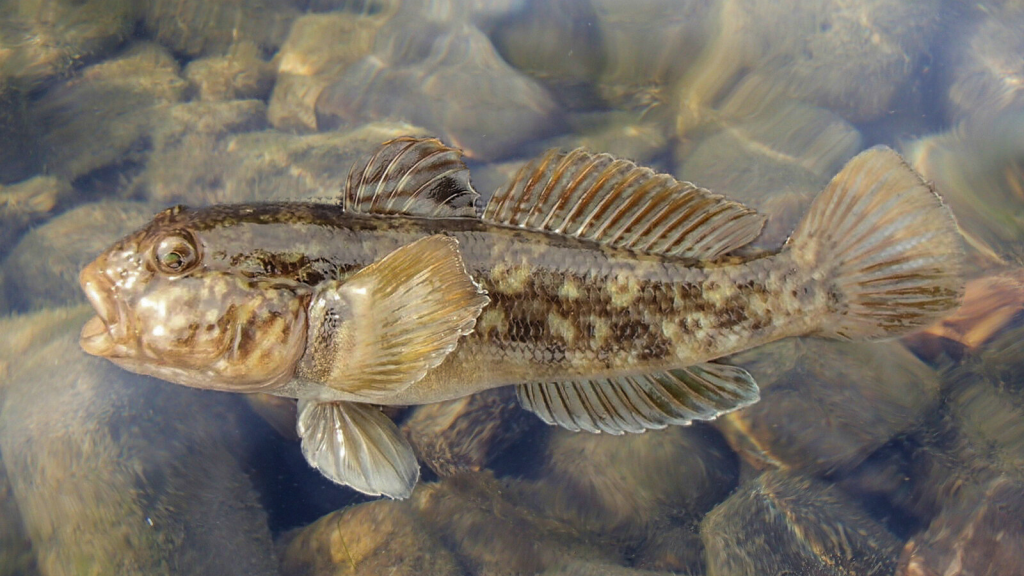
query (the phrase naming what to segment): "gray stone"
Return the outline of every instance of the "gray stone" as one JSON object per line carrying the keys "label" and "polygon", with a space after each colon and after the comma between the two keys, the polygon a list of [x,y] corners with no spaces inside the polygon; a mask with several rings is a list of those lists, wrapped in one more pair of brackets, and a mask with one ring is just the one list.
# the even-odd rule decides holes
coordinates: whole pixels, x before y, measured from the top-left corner
{"label": "gray stone", "polygon": [[3,319],[0,327],[8,370],[0,385],[3,395],[0,416],[0,448],[13,491],[42,573],[52,576],[94,574],[174,574],[269,575],[278,573],[266,517],[239,460],[243,450],[239,404],[228,396],[188,389],[124,372],[105,360],[85,355],[78,346],[78,332],[92,312],[87,306]]}

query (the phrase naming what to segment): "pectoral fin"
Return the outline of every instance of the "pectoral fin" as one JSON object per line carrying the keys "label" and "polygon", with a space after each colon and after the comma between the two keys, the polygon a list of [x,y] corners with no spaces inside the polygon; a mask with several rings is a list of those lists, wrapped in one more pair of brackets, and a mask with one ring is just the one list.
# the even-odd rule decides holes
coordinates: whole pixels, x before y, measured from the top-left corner
{"label": "pectoral fin", "polygon": [[707,363],[657,374],[582,381],[536,383],[516,386],[521,404],[549,424],[556,424],[572,431],[606,432],[617,435],[627,432],[637,433],[650,429],[659,429],[671,424],[684,426],[695,420],[707,420],[756,402],[759,398],[758,387],[750,374],[741,368],[713,363]]}
{"label": "pectoral fin", "polygon": [[309,464],[333,481],[369,495],[384,495],[398,500],[409,497],[419,477],[419,466],[410,444],[400,434],[394,423],[373,405],[345,402],[321,402],[300,400],[297,430],[301,440],[302,452]]}
{"label": "pectoral fin", "polygon": [[444,235],[434,235],[403,246],[344,281],[331,281],[319,285],[309,307],[307,350],[297,369],[297,377],[322,383],[370,402],[382,400],[421,379],[427,371],[436,366],[454,349],[460,337],[471,332],[482,309],[490,300],[467,273],[455,239]]}

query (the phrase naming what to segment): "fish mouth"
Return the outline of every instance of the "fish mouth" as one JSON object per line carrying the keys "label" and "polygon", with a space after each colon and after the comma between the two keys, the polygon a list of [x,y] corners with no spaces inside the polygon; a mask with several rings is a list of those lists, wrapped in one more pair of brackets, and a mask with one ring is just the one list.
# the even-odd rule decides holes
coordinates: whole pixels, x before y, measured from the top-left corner
{"label": "fish mouth", "polygon": [[80,334],[80,346],[87,353],[95,356],[108,357],[116,355],[118,348],[123,348],[117,345],[113,333],[113,328],[119,325],[119,314],[112,295],[113,285],[107,280],[98,260],[85,267],[79,275],[80,284],[87,298],[95,310],[97,314],[84,325]]}
{"label": "fish mouth", "polygon": [[95,356],[106,357],[112,355],[116,346],[107,325],[100,316],[94,316],[84,325],[80,335],[80,346],[87,353]]}

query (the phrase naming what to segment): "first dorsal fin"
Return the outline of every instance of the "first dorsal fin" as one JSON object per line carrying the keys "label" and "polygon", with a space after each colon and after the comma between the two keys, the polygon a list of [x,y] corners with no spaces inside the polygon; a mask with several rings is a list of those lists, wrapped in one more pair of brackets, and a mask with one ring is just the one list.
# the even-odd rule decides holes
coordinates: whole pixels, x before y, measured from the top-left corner
{"label": "first dorsal fin", "polygon": [[446,146],[434,138],[399,137],[382,144],[364,165],[355,164],[350,172],[341,201],[346,211],[368,214],[443,217],[477,217],[476,204],[479,196],[470,183],[469,171],[462,159],[460,150]]}
{"label": "first dorsal fin", "polygon": [[675,178],[606,154],[593,154],[577,148],[567,154],[554,149],[524,166],[508,186],[498,191],[485,207],[483,218],[492,222],[554,232],[634,251],[703,260],[710,260],[744,246],[757,237],[764,223],[764,217],[747,207]]}

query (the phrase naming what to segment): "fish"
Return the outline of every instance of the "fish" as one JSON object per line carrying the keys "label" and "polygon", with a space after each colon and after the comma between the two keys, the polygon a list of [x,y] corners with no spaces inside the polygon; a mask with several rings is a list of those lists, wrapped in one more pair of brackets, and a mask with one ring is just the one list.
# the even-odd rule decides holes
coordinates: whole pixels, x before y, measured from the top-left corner
{"label": "fish", "polygon": [[671,176],[604,153],[552,150],[529,162],[482,207],[460,151],[435,139],[403,137],[388,141],[350,171],[344,191],[331,201],[171,207],[109,248],[80,272],[81,287],[97,313],[81,329],[81,349],[132,371],[186,386],[238,393],[262,393],[297,399],[297,432],[306,461],[331,480],[367,494],[408,498],[420,476],[416,456],[381,406],[435,403],[513,384],[522,406],[550,424],[589,433],[636,433],[713,418],[756,402],[760,395],[753,375],[720,359],[785,337],[815,336],[845,340],[891,339],[925,327],[959,305],[963,290],[963,253],[956,221],[933,188],[888,147],[869,148],[850,160],[811,203],[805,216],[780,251],[753,253],[742,249],[759,235],[766,218],[748,207]]}

